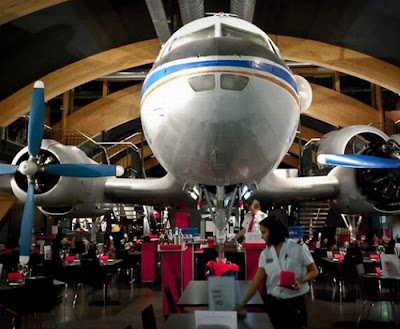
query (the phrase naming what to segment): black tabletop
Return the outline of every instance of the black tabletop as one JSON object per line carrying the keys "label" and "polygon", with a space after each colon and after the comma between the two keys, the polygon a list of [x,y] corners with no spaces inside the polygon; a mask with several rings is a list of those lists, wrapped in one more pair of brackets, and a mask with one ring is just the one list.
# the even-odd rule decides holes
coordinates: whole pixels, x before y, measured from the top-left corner
{"label": "black tabletop", "polygon": [[[186,288],[182,294],[177,304],[182,307],[199,307],[208,306],[208,281],[191,281]],[[235,281],[235,303],[240,303],[246,293],[248,288],[251,281]],[[257,291],[247,304],[249,306],[261,306],[264,304],[262,299],[260,293]]]}
{"label": "black tabletop", "polygon": [[380,275],[379,275],[376,273],[368,273],[364,275],[364,278],[371,279],[383,280],[387,280],[400,281],[400,277],[388,277]]}
{"label": "black tabletop", "polygon": [[[100,261],[100,265],[103,266],[115,266],[119,264],[124,260],[120,259],[109,259],[109,260],[104,262]],[[73,266],[80,266],[80,260],[75,260],[72,262],[64,262],[63,265],[64,266],[68,267]]]}
{"label": "black tabletop", "polygon": [[[2,292],[18,288],[24,288],[24,282],[8,282],[7,280],[3,279],[1,280],[0,281],[0,292]],[[54,279],[53,280],[53,286],[58,287],[65,287],[66,283],[66,282],[61,281]]]}
{"label": "black tabletop", "polygon": [[[376,264],[378,267],[381,263],[380,260],[371,259],[367,257],[363,257],[363,263],[366,264]],[[322,257],[322,260],[326,261],[332,264],[342,264],[343,262],[343,260],[339,260],[334,258],[324,257]]]}
{"label": "black tabletop", "polygon": [[[265,313],[248,313],[244,319],[238,319],[238,329],[261,329],[259,328],[268,329],[272,329],[274,328],[270,321],[269,316]],[[174,314],[170,314],[165,324],[165,329],[177,329],[175,328],[184,329],[196,329],[195,324],[195,318],[194,313],[179,314],[175,313]]]}

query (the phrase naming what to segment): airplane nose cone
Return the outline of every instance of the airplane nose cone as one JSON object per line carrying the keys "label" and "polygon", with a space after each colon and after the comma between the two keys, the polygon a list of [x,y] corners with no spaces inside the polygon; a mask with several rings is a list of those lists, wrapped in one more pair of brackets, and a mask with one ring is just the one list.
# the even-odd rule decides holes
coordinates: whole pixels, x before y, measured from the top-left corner
{"label": "airplane nose cone", "polygon": [[20,172],[24,175],[29,176],[34,175],[37,171],[37,166],[34,162],[28,161],[23,161],[19,166],[19,172]]}

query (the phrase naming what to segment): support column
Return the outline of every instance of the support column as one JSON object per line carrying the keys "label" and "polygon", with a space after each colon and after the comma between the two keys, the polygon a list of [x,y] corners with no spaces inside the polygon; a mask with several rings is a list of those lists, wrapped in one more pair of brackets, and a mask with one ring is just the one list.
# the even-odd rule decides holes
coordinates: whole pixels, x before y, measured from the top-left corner
{"label": "support column", "polygon": [[335,91],[340,92],[341,92],[340,83],[340,72],[336,71],[335,70],[334,77],[334,87]]}
{"label": "support column", "polygon": [[108,95],[110,91],[110,82],[108,80],[104,80],[103,82],[102,91],[102,97],[104,97]]}
{"label": "support column", "polygon": [[381,128],[381,130],[385,132],[386,128],[385,116],[385,112],[383,107],[382,94],[382,90],[381,86],[376,85],[375,88],[376,106],[376,107],[379,112],[379,121]]}
{"label": "support column", "polygon": [[73,106],[73,94],[72,90],[68,90],[70,91],[66,91],[63,95],[63,105],[62,118],[62,122],[61,127],[62,125],[61,139],[63,144],[67,144],[66,132],[67,128],[67,117],[71,111],[71,109]]}

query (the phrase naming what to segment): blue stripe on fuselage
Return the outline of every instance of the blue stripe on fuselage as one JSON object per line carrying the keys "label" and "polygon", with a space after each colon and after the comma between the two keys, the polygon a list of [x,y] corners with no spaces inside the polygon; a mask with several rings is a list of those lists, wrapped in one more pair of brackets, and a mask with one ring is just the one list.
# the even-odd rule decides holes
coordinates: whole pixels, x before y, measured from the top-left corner
{"label": "blue stripe on fuselage", "polygon": [[216,66],[217,67],[225,66],[228,67],[238,67],[245,68],[254,69],[271,74],[278,77],[286,82],[298,93],[296,83],[292,75],[282,68],[278,66],[267,63],[258,62],[249,60],[208,60],[202,61],[178,64],[163,68],[151,74],[142,87],[141,96],[142,98],[145,93],[153,84],[167,76],[182,70],[197,68],[203,68]]}

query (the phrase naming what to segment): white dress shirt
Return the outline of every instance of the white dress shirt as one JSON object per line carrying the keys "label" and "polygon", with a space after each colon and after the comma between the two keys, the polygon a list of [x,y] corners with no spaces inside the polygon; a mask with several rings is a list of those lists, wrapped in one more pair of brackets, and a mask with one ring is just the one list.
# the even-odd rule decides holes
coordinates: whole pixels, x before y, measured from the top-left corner
{"label": "white dress shirt", "polygon": [[266,286],[267,288],[267,293],[277,298],[284,299],[297,297],[305,294],[309,291],[309,287],[308,283],[301,284],[299,290],[293,290],[279,286],[280,282],[280,271],[290,271],[295,272],[295,279],[298,280],[302,279],[307,273],[307,267],[314,262],[309,250],[292,241],[286,240],[282,246],[279,257],[278,257],[274,246],[267,247],[261,252],[259,260],[259,267],[263,268],[267,276]]}
{"label": "white dress shirt", "polygon": [[[258,210],[254,217],[255,218],[254,221],[253,227],[251,232],[254,233],[260,233],[260,227],[259,223],[268,216],[260,210]],[[251,212],[248,212],[245,216],[242,224],[242,228],[245,228],[247,232],[252,219],[252,217]]]}

